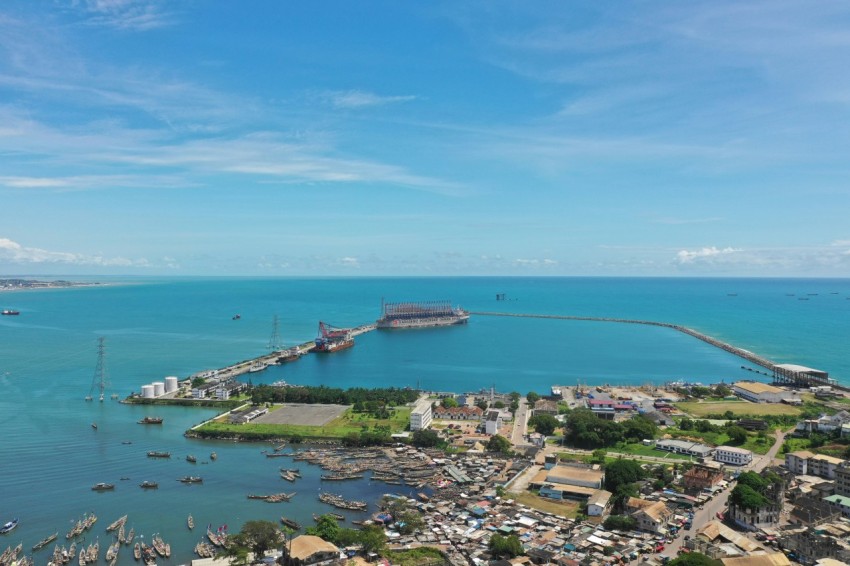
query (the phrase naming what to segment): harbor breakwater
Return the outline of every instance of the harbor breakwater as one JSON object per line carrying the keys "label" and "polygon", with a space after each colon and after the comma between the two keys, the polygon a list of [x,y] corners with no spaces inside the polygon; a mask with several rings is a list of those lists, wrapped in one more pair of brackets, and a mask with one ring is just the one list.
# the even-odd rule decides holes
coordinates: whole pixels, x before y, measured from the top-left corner
{"label": "harbor breakwater", "polygon": [[777,364],[770,360],[746,350],[721,341],[687,327],[670,323],[655,321],[606,317],[597,317],[562,315],[530,314],[499,312],[483,312],[479,311],[469,313],[478,316],[490,316],[549,319],[600,322],[607,322],[645,325],[669,328],[683,333],[703,341],[713,346],[742,358],[752,363],[773,371]]}

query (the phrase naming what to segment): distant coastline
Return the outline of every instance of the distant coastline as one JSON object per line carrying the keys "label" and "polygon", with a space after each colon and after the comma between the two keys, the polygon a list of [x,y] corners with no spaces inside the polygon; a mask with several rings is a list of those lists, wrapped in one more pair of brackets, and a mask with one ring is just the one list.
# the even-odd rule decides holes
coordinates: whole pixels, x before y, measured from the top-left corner
{"label": "distant coastline", "polygon": [[0,292],[7,291],[14,291],[38,289],[56,289],[97,286],[102,286],[105,284],[98,282],[79,282],[64,280],[55,280],[49,281],[32,279],[16,278],[0,278]]}

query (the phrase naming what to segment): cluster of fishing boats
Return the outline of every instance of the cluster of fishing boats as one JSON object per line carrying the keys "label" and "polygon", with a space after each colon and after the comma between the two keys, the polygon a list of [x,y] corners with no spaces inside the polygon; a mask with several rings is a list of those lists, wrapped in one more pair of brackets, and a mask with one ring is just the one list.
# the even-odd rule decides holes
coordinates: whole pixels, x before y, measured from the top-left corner
{"label": "cluster of fishing boats", "polygon": [[76,538],[92,527],[97,520],[97,516],[93,513],[91,514],[85,514],[82,518],[78,520],[65,537],[68,540]]}
{"label": "cluster of fishing boats", "polygon": [[370,479],[393,485],[406,484],[413,487],[423,487],[436,478],[438,471],[435,467],[424,461],[400,461],[379,449],[368,449],[355,452],[343,449],[331,449],[327,450],[312,450],[290,453],[295,461],[303,461],[318,466],[331,473],[321,476],[324,481],[355,479],[369,470],[372,474]]}
{"label": "cluster of fishing boats", "polygon": [[0,566],[10,566],[11,564],[15,564],[19,565],[23,564],[27,565],[32,563],[30,562],[26,562],[27,558],[26,556],[18,557],[23,548],[22,544],[18,544],[14,549],[10,545],[0,556]]}
{"label": "cluster of fishing boats", "polygon": [[227,529],[226,525],[219,527],[217,531],[212,531],[211,526],[212,525],[208,525],[207,532],[207,537],[211,543],[215,546],[224,548],[228,545],[227,534]]}
{"label": "cluster of fishing boats", "polygon": [[202,540],[195,545],[194,550],[195,554],[202,558],[213,558],[216,554],[216,550],[214,546]]}
{"label": "cluster of fishing boats", "polygon": [[298,469],[290,469],[280,468],[280,477],[288,481],[293,482],[297,479],[301,477],[300,470]]}
{"label": "cluster of fishing boats", "polygon": [[365,501],[347,500],[339,495],[323,492],[319,494],[319,500],[340,509],[362,511],[367,509],[368,505]]}
{"label": "cluster of fishing boats", "polygon": [[325,474],[321,475],[321,480],[326,481],[338,481],[358,479],[361,479],[365,476],[361,473],[338,473],[334,474]]}
{"label": "cluster of fishing boats", "polygon": [[297,492],[288,493],[280,493],[268,495],[261,495],[251,494],[247,495],[247,499],[251,499],[264,500],[269,503],[288,502],[291,498],[295,496]]}

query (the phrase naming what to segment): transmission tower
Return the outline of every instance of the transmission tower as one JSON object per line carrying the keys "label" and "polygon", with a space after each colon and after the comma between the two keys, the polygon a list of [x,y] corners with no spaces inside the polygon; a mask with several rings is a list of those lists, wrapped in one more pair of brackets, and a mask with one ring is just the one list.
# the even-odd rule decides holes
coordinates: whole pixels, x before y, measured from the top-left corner
{"label": "transmission tower", "polygon": [[273,327],[271,336],[268,345],[268,349],[274,352],[280,350],[281,348],[279,332],[279,319],[278,315],[274,315],[273,320]]}
{"label": "transmission tower", "polygon": [[98,353],[97,362],[93,379],[89,394],[85,399],[90,402],[93,398],[92,395],[96,387],[99,391],[99,401],[103,402],[105,390],[108,384],[108,379],[105,360],[105,338],[101,336],[98,340]]}

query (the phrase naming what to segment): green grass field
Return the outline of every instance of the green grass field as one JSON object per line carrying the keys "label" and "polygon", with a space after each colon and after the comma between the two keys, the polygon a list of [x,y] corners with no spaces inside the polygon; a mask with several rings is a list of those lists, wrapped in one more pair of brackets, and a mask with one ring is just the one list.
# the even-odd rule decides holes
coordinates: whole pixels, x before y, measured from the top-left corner
{"label": "green grass field", "polygon": [[260,424],[256,423],[238,424],[231,424],[223,417],[199,427],[196,431],[200,433],[211,432],[220,434],[247,435],[273,438],[288,437],[296,434],[306,438],[327,438],[340,439],[353,432],[360,432],[363,427],[389,426],[391,433],[403,431],[408,426],[411,407],[397,407],[393,416],[389,419],[374,419],[367,415],[355,413],[349,409],[344,414],[322,426],[295,425],[287,424]]}
{"label": "green grass field", "polygon": [[609,449],[612,452],[627,454],[632,454],[642,456],[647,456],[671,460],[683,460],[687,461],[691,459],[688,455],[676,454],[662,450],[658,450],[653,446],[646,446],[641,443],[635,443],[625,444],[621,443]]}
{"label": "green grass field", "polygon": [[776,403],[752,403],[744,401],[726,401],[722,402],[681,402],[674,405],[681,410],[695,418],[705,418],[709,415],[720,414],[730,411],[737,417],[750,417],[766,415],[789,415],[796,416],[801,413],[800,408],[789,405]]}

